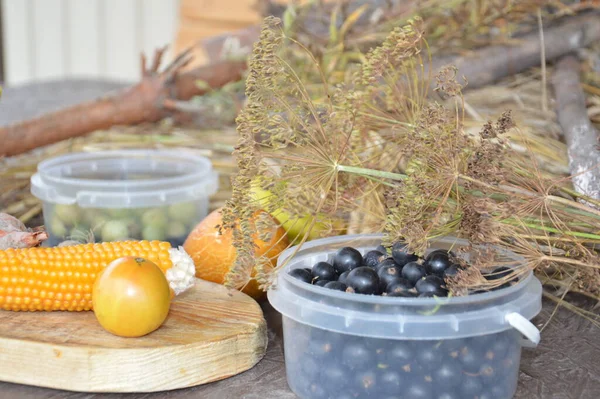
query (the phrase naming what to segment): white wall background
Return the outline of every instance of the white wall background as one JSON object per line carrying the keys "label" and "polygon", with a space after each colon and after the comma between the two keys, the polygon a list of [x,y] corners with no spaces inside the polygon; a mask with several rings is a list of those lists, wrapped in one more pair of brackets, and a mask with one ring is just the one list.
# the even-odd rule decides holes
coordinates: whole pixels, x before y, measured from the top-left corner
{"label": "white wall background", "polygon": [[[103,78],[128,82],[137,81],[140,77],[140,52],[145,52],[150,60],[155,48],[168,44],[172,46],[177,32],[179,0],[1,0],[4,48],[5,83],[10,86],[42,80],[66,78]],[[163,62],[168,62],[172,56],[171,50]]]}

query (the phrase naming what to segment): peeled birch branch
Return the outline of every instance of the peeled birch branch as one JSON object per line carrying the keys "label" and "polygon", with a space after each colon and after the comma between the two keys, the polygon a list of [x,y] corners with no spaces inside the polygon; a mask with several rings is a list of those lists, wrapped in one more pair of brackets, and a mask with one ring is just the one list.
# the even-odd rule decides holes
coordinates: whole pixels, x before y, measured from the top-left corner
{"label": "peeled birch branch", "polygon": [[600,200],[600,152],[598,148],[599,133],[589,119],[586,106],[585,97],[580,81],[580,64],[576,57],[571,54],[562,58],[557,62],[552,79],[556,100],[556,108],[559,122],[566,140],[569,159],[569,165],[573,183],[575,188],[579,193]]}

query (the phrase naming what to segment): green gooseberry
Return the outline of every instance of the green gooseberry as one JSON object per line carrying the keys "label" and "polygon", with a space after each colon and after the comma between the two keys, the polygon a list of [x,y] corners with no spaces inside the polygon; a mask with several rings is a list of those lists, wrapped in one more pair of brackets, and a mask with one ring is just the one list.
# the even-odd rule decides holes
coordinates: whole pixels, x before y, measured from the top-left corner
{"label": "green gooseberry", "polygon": [[82,210],[82,221],[88,225],[92,225],[95,220],[98,216],[102,215],[102,211],[96,208],[88,208]]}
{"label": "green gooseberry", "polygon": [[184,237],[187,233],[186,225],[180,222],[171,222],[168,227],[167,230],[167,237],[170,239],[175,238],[179,238]]}
{"label": "green gooseberry", "polygon": [[165,239],[165,231],[162,227],[151,225],[147,225],[142,231],[142,238],[145,240],[150,240],[148,241],[155,240],[164,241]]}
{"label": "green gooseberry", "polygon": [[54,215],[51,220],[50,225],[50,233],[55,236],[60,237],[65,237],[67,233],[67,229],[63,222],[56,216],[58,215]]}
{"label": "green gooseberry", "polygon": [[164,211],[158,208],[156,208],[145,212],[142,217],[142,222],[145,227],[152,226],[158,228],[166,228],[168,221],[167,216]]}
{"label": "green gooseberry", "polygon": [[195,219],[197,211],[197,205],[193,202],[182,202],[180,203],[173,204],[168,207],[168,215],[170,219],[178,222],[187,223]]}
{"label": "green gooseberry", "polygon": [[76,205],[55,204],[54,209],[54,215],[60,219],[66,226],[72,226],[78,224],[82,217],[82,210]]}
{"label": "green gooseberry", "polygon": [[106,242],[113,241],[124,240],[128,239],[129,235],[129,230],[125,221],[121,220],[111,220],[106,222],[102,228],[101,233],[102,240]]}

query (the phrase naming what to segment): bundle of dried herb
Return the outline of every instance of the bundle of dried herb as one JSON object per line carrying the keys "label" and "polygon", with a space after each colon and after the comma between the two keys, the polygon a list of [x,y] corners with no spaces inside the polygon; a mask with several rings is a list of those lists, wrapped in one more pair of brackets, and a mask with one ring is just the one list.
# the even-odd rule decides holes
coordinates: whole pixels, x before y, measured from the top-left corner
{"label": "bundle of dried herb", "polygon": [[[427,97],[429,82],[425,65],[429,59],[422,21],[416,18],[403,27],[394,29],[380,46],[369,52],[351,80],[333,85],[327,81],[316,59],[305,47],[285,34],[278,18],[267,18],[252,54],[246,86],[247,103],[237,120],[240,138],[235,153],[239,171],[233,182],[233,195],[223,211],[225,224],[236,229],[235,244],[239,255],[227,281],[228,286],[241,286],[254,267],[259,271],[257,278],[264,288],[269,286],[280,268],[273,270],[261,266],[265,261],[253,258],[250,226],[243,223],[259,207],[272,213],[285,212],[307,221],[299,247],[307,240],[314,224],[334,218],[342,219],[357,232],[384,232],[387,241],[405,240],[412,251],[423,253],[432,238],[449,235],[465,238],[474,244],[491,244],[513,251],[527,259],[519,273],[531,270],[597,298],[600,293],[600,258],[594,248],[600,241],[600,212],[593,206],[600,203],[574,190],[568,177],[554,180],[541,173],[533,156],[523,163],[523,153],[512,149],[509,137],[519,136],[519,131],[507,110],[498,121],[483,123],[477,135],[465,130],[462,88],[451,67],[435,77],[438,90],[452,100],[449,108]],[[454,295],[464,294],[467,290],[500,285],[513,276],[488,282],[478,270],[489,265],[494,256],[481,255],[473,265],[454,279],[451,288]],[[306,59],[304,70],[311,68],[322,80],[320,85],[306,84],[286,59],[291,47],[303,49]],[[272,192],[269,201],[253,201],[253,186]],[[322,235],[339,234],[339,230],[331,229]],[[524,137],[519,144],[528,147]]]}

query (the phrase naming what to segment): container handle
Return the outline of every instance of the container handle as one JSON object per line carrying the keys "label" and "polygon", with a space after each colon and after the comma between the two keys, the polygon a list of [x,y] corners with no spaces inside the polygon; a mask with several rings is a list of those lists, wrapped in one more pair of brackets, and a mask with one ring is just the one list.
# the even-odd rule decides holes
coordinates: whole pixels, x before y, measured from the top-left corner
{"label": "container handle", "polygon": [[505,320],[514,328],[523,334],[527,339],[522,342],[522,346],[535,348],[539,344],[540,340],[540,332],[534,324],[520,314],[516,312],[512,312],[505,315]]}

